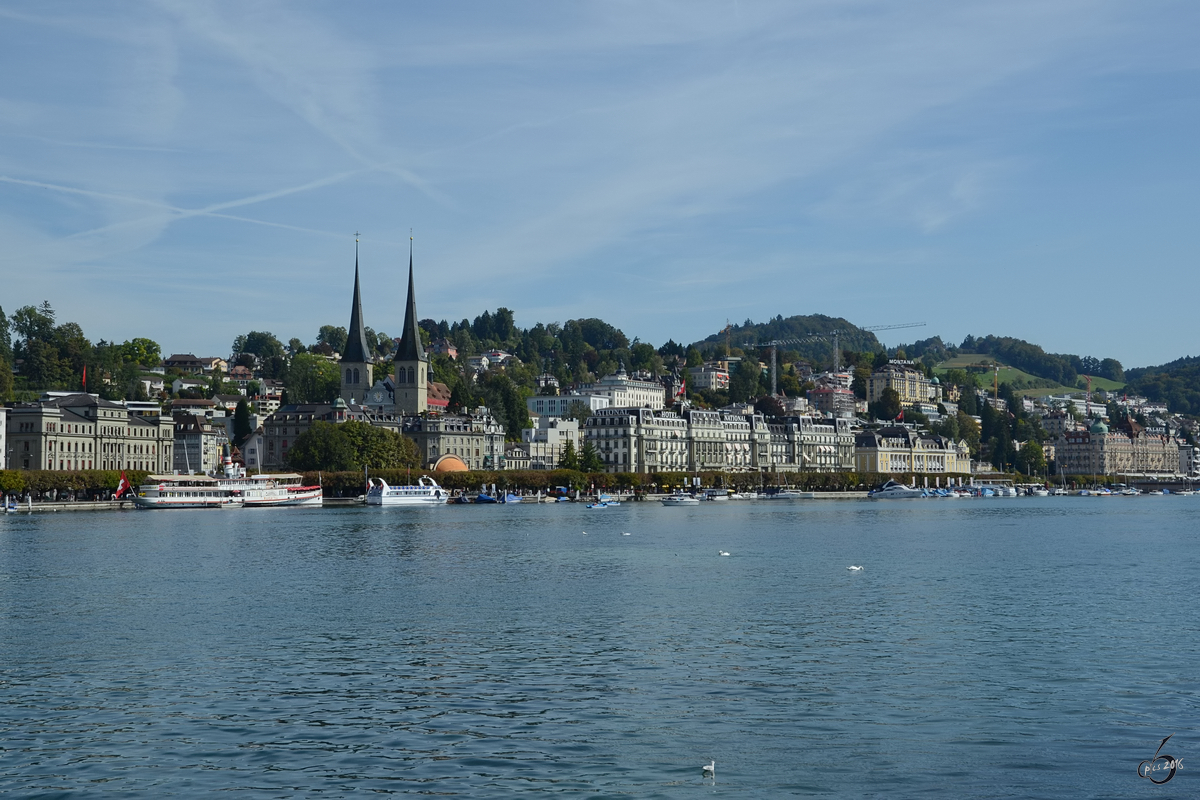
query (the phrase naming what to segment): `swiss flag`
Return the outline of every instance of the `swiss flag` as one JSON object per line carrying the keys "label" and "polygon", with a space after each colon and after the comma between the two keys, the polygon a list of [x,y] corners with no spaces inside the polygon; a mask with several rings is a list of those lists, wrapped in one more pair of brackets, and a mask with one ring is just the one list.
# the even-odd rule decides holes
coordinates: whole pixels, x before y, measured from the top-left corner
{"label": "swiss flag", "polygon": [[116,498],[119,499],[127,493],[132,493],[133,490],[126,477],[124,470],[122,470],[116,494]]}
{"label": "swiss flag", "polygon": [[896,418],[897,421],[902,421],[904,418],[904,413],[902,409],[899,414]]}

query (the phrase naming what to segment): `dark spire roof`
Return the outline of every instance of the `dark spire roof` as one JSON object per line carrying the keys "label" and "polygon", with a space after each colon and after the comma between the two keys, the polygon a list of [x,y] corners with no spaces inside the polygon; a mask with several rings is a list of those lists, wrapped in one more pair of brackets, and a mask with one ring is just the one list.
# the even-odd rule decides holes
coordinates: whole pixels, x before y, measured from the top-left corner
{"label": "dark spire roof", "polygon": [[401,340],[397,348],[394,361],[427,361],[428,358],[422,346],[415,305],[415,298],[413,270],[412,241],[410,237],[410,262],[407,300]]}
{"label": "dark spire roof", "polygon": [[360,291],[358,261],[358,241],[356,238],[356,252],[355,275],[352,308],[346,347],[342,357],[343,361],[354,363],[364,363],[368,361],[368,350],[362,312]]}

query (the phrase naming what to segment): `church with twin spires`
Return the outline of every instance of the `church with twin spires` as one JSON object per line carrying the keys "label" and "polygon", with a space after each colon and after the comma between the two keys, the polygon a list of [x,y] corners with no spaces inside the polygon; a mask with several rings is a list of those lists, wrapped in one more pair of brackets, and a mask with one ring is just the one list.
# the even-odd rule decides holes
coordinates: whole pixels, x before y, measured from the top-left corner
{"label": "church with twin spires", "polygon": [[[422,345],[415,305],[413,258],[410,242],[410,258],[407,293],[402,334],[392,361],[393,371],[390,376],[384,368],[382,375],[374,375],[376,364],[369,353],[362,310],[358,259],[356,250],[355,275],[351,314],[347,343],[339,365],[341,373],[341,399],[349,406],[365,406],[378,413],[406,416],[420,415],[430,409],[430,390],[429,359]],[[435,410],[446,409],[449,391],[441,384],[433,383],[435,398],[433,405]]]}
{"label": "church with twin spires", "polygon": [[359,421],[400,433],[416,442],[421,458],[421,467],[438,471],[494,470],[505,469],[505,428],[483,407],[461,413],[448,413],[450,393],[445,385],[431,380],[430,360],[422,344],[415,303],[413,257],[411,247],[403,331],[391,361],[392,374],[388,374],[388,362],[376,360],[368,345],[362,305],[357,246],[351,314],[347,342],[338,365],[340,373],[340,392],[333,403],[290,404],[277,410],[262,423],[262,466],[267,469],[289,468],[288,449],[317,421],[336,423]]}

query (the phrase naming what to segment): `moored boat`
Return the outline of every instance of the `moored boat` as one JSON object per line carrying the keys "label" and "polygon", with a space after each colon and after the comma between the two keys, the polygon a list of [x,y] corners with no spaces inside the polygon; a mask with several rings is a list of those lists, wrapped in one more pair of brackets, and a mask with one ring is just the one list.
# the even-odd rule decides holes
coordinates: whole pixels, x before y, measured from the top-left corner
{"label": "moored boat", "polygon": [[390,486],[382,478],[371,478],[366,500],[368,505],[403,506],[445,505],[449,494],[431,478],[426,476],[420,476],[416,485],[398,486]]}
{"label": "moored boat", "polygon": [[661,500],[662,505],[667,506],[699,505],[700,500],[694,496],[677,491]]}
{"label": "moored boat", "polygon": [[145,484],[140,485],[131,498],[138,508],[151,509],[180,508],[221,508],[242,507],[244,503],[240,490],[219,485],[218,479],[204,475],[148,475]]}
{"label": "moored boat", "polygon": [[781,489],[776,491],[768,491],[762,495],[762,499],[779,500],[814,499],[817,493],[788,489]]}
{"label": "moored boat", "polygon": [[905,485],[893,480],[889,480],[882,486],[868,493],[869,499],[916,499],[925,496],[924,490]]}
{"label": "moored boat", "polygon": [[301,506],[321,506],[323,497],[322,487],[318,485],[304,485],[302,476],[296,473],[262,474],[248,476],[244,469],[233,464],[229,456],[225,456],[224,475],[217,477],[217,485],[240,493],[245,506],[263,508]]}

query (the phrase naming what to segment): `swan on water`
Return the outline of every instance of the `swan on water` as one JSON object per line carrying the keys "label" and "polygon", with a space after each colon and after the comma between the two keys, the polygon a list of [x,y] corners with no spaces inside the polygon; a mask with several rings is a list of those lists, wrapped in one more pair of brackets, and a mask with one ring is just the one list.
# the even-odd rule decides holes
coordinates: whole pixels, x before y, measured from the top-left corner
{"label": "swan on water", "polygon": [[715,760],[710,760],[709,764],[701,766],[704,773],[711,774],[715,773]]}
{"label": "swan on water", "polygon": [[721,550],[718,551],[720,556],[730,556],[730,552]]}
{"label": "swan on water", "polygon": [[855,571],[862,571],[864,567],[857,565],[852,565],[847,567],[848,570]]}

